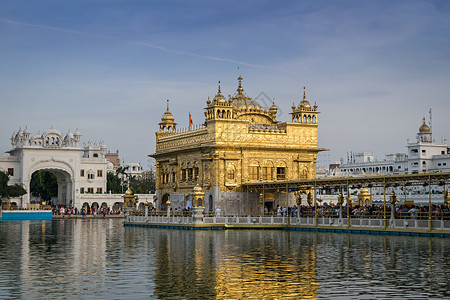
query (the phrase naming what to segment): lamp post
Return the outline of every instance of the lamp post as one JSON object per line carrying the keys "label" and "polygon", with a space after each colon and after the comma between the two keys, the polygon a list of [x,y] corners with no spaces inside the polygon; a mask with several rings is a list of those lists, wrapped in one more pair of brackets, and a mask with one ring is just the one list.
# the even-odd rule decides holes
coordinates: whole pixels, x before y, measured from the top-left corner
{"label": "lamp post", "polygon": [[263,204],[264,198],[264,194],[263,192],[258,196],[260,196],[261,210],[261,216],[263,216],[264,212],[264,208]]}
{"label": "lamp post", "polygon": [[167,217],[170,217],[170,204],[171,206],[170,197],[170,193],[168,196],[168,200],[166,201],[167,211]]}
{"label": "lamp post", "polygon": [[149,217],[148,216],[148,206],[149,204],[147,200],[146,200],[144,204],[145,204],[145,218]]}
{"label": "lamp post", "polygon": [[391,223],[393,223],[394,219],[395,204],[397,203],[397,196],[393,188],[392,190],[389,199],[390,199],[391,207]]}
{"label": "lamp post", "polygon": [[449,206],[449,195],[448,191],[445,191],[444,194],[444,205],[447,209]]}
{"label": "lamp post", "polygon": [[344,197],[342,191],[342,189],[338,196],[339,212],[339,220],[341,223],[342,219],[342,206],[344,202]]}

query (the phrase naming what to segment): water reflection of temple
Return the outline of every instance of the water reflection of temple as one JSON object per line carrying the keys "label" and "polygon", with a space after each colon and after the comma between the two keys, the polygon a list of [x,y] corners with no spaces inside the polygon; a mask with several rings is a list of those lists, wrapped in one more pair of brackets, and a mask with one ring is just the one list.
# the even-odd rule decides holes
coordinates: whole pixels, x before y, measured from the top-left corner
{"label": "water reflection of temple", "polygon": [[177,298],[203,298],[236,299],[249,297],[258,298],[276,298],[283,295],[298,298],[316,297],[317,293],[315,245],[311,242],[291,243],[290,238],[291,233],[275,231],[225,231],[221,232],[201,231],[192,232],[180,231],[155,230],[154,242],[157,246],[155,256],[155,294],[160,298],[172,297]]}

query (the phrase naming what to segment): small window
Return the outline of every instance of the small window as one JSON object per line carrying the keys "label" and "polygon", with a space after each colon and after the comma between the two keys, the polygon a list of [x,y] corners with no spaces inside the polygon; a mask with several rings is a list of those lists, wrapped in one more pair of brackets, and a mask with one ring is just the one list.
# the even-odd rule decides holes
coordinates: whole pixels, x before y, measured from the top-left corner
{"label": "small window", "polygon": [[229,167],[227,171],[227,177],[229,181],[234,181],[235,177],[235,173],[234,168],[230,167]]}
{"label": "small window", "polygon": [[426,153],[426,150],[422,150],[422,153]]}
{"label": "small window", "polygon": [[92,187],[88,188],[87,187],[87,192],[90,193],[94,193],[94,188]]}
{"label": "small window", "polygon": [[398,169],[401,169],[401,166],[398,166]]}
{"label": "small window", "polygon": [[97,170],[97,177],[102,177],[102,174],[103,176],[102,170]]}
{"label": "small window", "polygon": [[93,157],[97,158],[95,157],[98,157],[98,155],[99,154],[95,153],[94,152]]}
{"label": "small window", "polygon": [[438,166],[441,166],[441,163],[438,163]]}
{"label": "small window", "polygon": [[14,176],[14,168],[8,168],[8,175],[10,176]]}
{"label": "small window", "polygon": [[418,153],[418,149],[411,149],[411,153]]}
{"label": "small window", "polygon": [[441,151],[441,154],[444,155],[445,153],[445,151]]}
{"label": "small window", "polygon": [[80,193],[83,193],[81,194],[85,193],[85,191],[84,187],[81,187],[80,189]]}
{"label": "small window", "polygon": [[80,177],[84,177],[85,175],[85,171],[86,170],[82,169],[80,171]]}
{"label": "small window", "polygon": [[286,167],[277,167],[277,180],[284,180],[286,179],[285,168]]}
{"label": "small window", "polygon": [[268,181],[272,181],[272,168],[270,167],[262,167],[262,176],[263,180]]}
{"label": "small window", "polygon": [[259,176],[259,167],[257,166],[250,166],[249,169],[249,173],[250,179],[251,181],[255,181],[258,180]]}
{"label": "small window", "polygon": [[88,180],[93,180],[95,177],[95,171],[91,169],[87,171],[87,176]]}
{"label": "small window", "polygon": [[446,166],[446,163],[443,163],[443,166]]}
{"label": "small window", "polygon": [[192,181],[193,179],[193,168],[189,168],[187,169],[188,173],[188,181]]}
{"label": "small window", "polygon": [[98,187],[96,192],[98,193],[96,194],[101,194],[102,192],[102,188],[100,187]]}

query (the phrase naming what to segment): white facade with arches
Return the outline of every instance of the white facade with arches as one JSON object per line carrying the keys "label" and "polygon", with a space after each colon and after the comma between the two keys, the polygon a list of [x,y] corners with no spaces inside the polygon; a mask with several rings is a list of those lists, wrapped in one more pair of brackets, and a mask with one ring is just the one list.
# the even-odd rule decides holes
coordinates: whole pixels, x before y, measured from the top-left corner
{"label": "white facade with arches", "polygon": [[57,130],[52,128],[41,134],[31,135],[28,129],[18,131],[11,136],[12,149],[7,152],[10,156],[0,156],[0,170],[7,172],[10,176],[10,184],[21,184],[27,192],[18,201],[17,205],[24,207],[30,204],[30,184],[33,173],[40,170],[48,171],[56,175],[58,186],[58,196],[55,205],[62,205],[81,208],[84,203],[92,204],[96,199],[89,199],[89,195],[100,195],[106,193],[107,172],[112,166],[105,158],[106,146],[101,142],[97,143],[85,142],[81,148],[80,143],[81,134],[77,131],[63,135]]}

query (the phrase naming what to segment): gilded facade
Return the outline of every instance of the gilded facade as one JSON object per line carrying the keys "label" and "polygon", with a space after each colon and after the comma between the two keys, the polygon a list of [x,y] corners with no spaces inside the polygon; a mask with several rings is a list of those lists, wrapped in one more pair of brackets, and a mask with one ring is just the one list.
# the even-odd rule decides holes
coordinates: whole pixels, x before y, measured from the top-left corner
{"label": "gilded facade", "polygon": [[[227,99],[222,95],[220,83],[216,94],[212,100],[208,98],[204,110],[205,122],[201,125],[182,130],[178,129],[168,104],[159,124],[161,130],[156,133],[156,152],[150,156],[156,158],[157,186],[157,205],[162,209],[169,198],[173,209],[204,205],[207,211],[214,211],[219,205],[224,213],[245,215],[250,212],[260,212],[264,203],[266,210],[270,211],[278,206],[294,205],[295,201],[294,195],[286,195],[286,191],[268,191],[262,196],[254,191],[247,191],[244,183],[258,181],[283,181],[315,178],[317,153],[325,149],[318,148],[317,142],[318,112],[316,104],[311,105],[307,99],[305,91],[297,106],[293,103],[290,122],[281,122],[277,120],[277,107],[274,103],[267,111],[256,101],[246,95],[242,86],[242,78],[238,77],[238,91]],[[204,203],[191,203],[190,195],[197,184],[205,194]]]}

